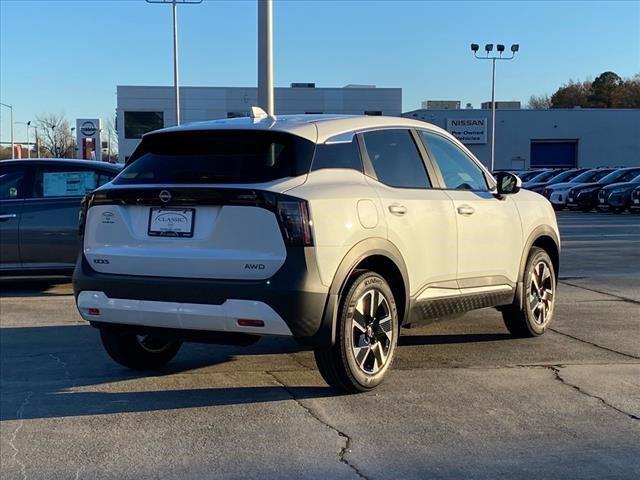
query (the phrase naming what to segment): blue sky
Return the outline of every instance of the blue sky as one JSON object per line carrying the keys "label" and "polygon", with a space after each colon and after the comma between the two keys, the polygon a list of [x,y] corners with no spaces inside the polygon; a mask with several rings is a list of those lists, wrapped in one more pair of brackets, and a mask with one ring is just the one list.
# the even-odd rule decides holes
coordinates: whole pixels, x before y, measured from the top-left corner
{"label": "blue sky", "polygon": [[[526,101],[531,94],[551,93],[567,79],[585,79],[610,69],[625,77],[640,72],[640,1],[615,2],[611,1],[528,2],[312,1],[292,0],[274,2],[274,48],[276,85],[285,86],[292,82],[315,82],[319,86],[343,86],[351,82],[403,88],[403,111],[419,108],[422,99],[456,99],[476,105],[490,98],[490,62],[474,60],[469,49],[469,43],[520,43],[521,49],[515,60],[498,64],[497,99]],[[64,113],[70,121],[78,117],[112,116],[116,105],[116,85],[172,85],[171,7],[147,4],[144,0],[0,0],[0,100],[14,105],[14,121],[25,121],[45,112]],[[181,84],[199,86],[248,86],[256,84],[257,2],[205,0],[203,4],[179,7]],[[9,141],[8,111],[2,107],[2,141]],[[24,126],[16,125],[16,137],[24,137]]]}

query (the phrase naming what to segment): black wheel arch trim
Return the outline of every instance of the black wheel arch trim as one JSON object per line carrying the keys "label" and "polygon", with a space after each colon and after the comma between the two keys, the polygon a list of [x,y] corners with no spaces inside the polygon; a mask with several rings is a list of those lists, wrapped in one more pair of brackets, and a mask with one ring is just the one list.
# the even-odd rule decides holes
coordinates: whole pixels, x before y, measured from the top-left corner
{"label": "black wheel arch trim", "polygon": [[359,265],[368,258],[378,256],[384,257],[393,263],[400,273],[402,279],[405,296],[404,300],[404,310],[401,324],[405,323],[408,316],[410,302],[409,297],[410,287],[407,268],[402,256],[397,247],[387,239],[377,237],[363,240],[352,247],[343,258],[335,272],[329,291],[323,322],[322,330],[329,336],[331,345],[335,344],[337,319],[339,308],[339,300],[348,280]]}
{"label": "black wheel arch trim", "polygon": [[555,274],[557,280],[559,273],[559,259],[561,247],[560,240],[555,230],[550,225],[538,225],[530,234],[525,242],[520,261],[516,294],[514,302],[516,302],[519,308],[522,308],[523,302],[524,278],[526,265],[531,249],[538,240],[544,237],[549,237],[555,245],[558,256],[555,260]]}

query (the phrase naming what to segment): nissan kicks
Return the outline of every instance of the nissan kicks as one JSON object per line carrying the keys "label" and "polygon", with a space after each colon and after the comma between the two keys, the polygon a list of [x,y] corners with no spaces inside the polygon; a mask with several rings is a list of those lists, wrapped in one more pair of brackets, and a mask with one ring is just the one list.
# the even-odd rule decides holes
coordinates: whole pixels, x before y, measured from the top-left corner
{"label": "nissan kicks", "polygon": [[484,307],[500,309],[507,328],[517,338],[543,335],[554,317],[560,243],[554,210],[542,196],[520,189],[520,180],[510,172],[492,176],[464,146],[444,130],[416,120],[387,117],[306,115],[273,117],[254,107],[251,117],[202,122],[147,133],[119,176],[87,197],[81,220],[83,248],[72,279],[78,308],[83,318],[99,329],[104,348],[116,362],[136,370],[161,367],[175,356],[183,341],[248,345],[267,335],[290,337],[314,349],[318,369],[328,384],[348,392],[366,391],[379,385],[392,365],[401,328]]}

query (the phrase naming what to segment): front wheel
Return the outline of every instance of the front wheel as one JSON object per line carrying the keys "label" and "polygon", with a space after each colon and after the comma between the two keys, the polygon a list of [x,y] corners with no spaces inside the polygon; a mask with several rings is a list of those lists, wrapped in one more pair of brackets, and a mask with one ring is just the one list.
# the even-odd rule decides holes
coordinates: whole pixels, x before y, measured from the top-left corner
{"label": "front wheel", "polygon": [[341,298],[335,343],[332,347],[315,350],[315,358],[319,371],[328,384],[343,391],[353,393],[371,390],[381,383],[392,362],[397,344],[399,320],[394,296],[386,280],[376,272],[364,272],[354,277],[347,286],[345,294]]}
{"label": "front wheel", "polygon": [[553,319],[556,291],[556,275],[554,266],[546,251],[537,247],[532,247],[527,261],[524,278],[522,306],[514,304],[502,309],[503,319],[508,330],[514,337],[533,337],[542,335],[548,328]]}
{"label": "front wheel", "polygon": [[105,349],[111,358],[118,363],[128,368],[138,370],[155,369],[163,366],[174,358],[181,346],[181,342],[169,340],[143,334],[139,335],[132,333],[108,329],[100,329],[100,334],[103,345]]}

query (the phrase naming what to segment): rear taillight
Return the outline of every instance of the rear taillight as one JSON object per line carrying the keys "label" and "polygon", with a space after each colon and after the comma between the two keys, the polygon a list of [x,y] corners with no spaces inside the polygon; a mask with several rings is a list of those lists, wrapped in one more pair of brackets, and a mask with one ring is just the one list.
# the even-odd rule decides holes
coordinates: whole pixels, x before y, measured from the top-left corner
{"label": "rear taillight", "polygon": [[89,203],[89,195],[86,195],[81,201],[78,220],[79,221],[78,226],[78,232],[80,236],[84,236],[84,231]]}
{"label": "rear taillight", "polygon": [[313,245],[313,241],[311,233],[311,227],[307,202],[303,200],[287,200],[277,200],[277,216],[285,238],[285,242],[291,246],[309,246]]}

